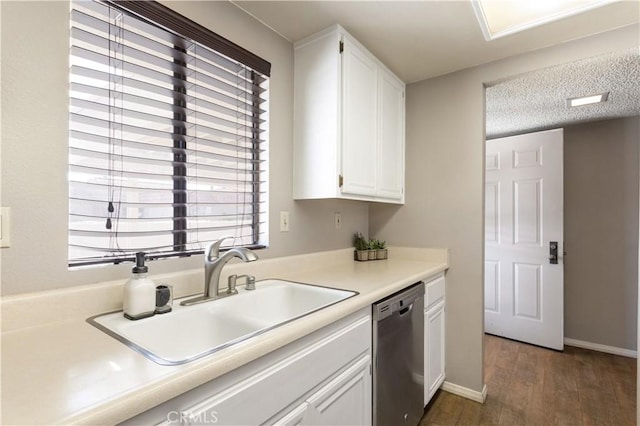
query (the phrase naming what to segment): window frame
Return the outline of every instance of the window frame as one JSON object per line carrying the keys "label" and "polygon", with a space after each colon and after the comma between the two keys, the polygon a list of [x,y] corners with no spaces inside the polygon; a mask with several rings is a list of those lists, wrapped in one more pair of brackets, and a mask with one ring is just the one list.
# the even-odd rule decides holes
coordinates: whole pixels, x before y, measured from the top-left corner
{"label": "window frame", "polygon": [[[111,0],[92,0],[110,7],[114,7],[123,12],[156,27],[174,34],[177,40],[186,40],[198,43],[234,60],[251,69],[251,81],[253,89],[251,93],[252,117],[251,123],[252,167],[252,185],[259,187],[251,193],[251,204],[254,208],[260,204],[260,173],[268,171],[260,169],[260,144],[259,139],[261,115],[260,110],[260,93],[258,89],[261,78],[270,78],[271,64],[267,61],[214,32],[154,0],[146,1]],[[173,176],[173,250],[146,254],[148,260],[185,257],[204,253],[203,249],[187,249],[188,220],[187,205],[187,167],[189,163],[186,156],[187,142],[184,138],[174,138]],[[130,255],[80,258],[72,260],[69,256],[69,267],[85,266],[103,264],[116,264],[135,260],[135,254],[127,250]],[[173,104],[172,109],[175,119],[186,114],[187,77],[181,76],[186,81],[183,87],[174,86]],[[252,211],[252,225],[253,241],[260,241],[260,236],[265,235],[268,239],[268,229],[260,233],[260,226],[268,226],[268,220],[260,225],[260,212]],[[173,128],[175,134],[186,134],[186,122],[183,121]],[[254,249],[267,248],[265,244],[251,244],[243,246]],[[175,49],[186,53],[185,47],[174,44]],[[180,61],[176,54],[174,61]],[[174,72],[175,77],[181,78]]]}

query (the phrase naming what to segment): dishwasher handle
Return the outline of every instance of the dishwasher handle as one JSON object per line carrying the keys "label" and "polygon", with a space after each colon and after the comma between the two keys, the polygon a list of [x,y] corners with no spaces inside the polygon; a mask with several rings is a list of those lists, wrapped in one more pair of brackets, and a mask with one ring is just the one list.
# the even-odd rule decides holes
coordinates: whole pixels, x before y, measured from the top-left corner
{"label": "dishwasher handle", "polygon": [[411,303],[411,304],[405,307],[398,311],[398,312],[400,316],[404,316],[406,314],[411,312],[413,308],[414,304],[415,303]]}

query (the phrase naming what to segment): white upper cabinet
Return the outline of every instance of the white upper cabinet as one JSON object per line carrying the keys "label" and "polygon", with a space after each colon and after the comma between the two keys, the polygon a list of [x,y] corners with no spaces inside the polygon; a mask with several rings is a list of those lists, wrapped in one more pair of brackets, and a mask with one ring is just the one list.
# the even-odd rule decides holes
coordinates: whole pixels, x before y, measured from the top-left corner
{"label": "white upper cabinet", "polygon": [[340,198],[395,203],[404,203],[404,170],[405,84],[341,27],[337,25],[295,44],[294,113],[294,199]]}
{"label": "white upper cabinet", "polygon": [[377,151],[376,146],[378,113],[377,109],[378,95],[378,66],[372,57],[355,46],[346,39],[343,44],[342,63],[343,92],[342,97],[343,112],[342,129],[342,173],[343,179],[342,194],[376,196]]}
{"label": "white upper cabinet", "polygon": [[404,111],[405,107],[405,101],[404,97],[405,85],[397,77],[386,70],[382,70],[379,79],[379,107],[377,161],[377,195],[381,197],[403,200],[404,180],[404,163],[405,119]]}

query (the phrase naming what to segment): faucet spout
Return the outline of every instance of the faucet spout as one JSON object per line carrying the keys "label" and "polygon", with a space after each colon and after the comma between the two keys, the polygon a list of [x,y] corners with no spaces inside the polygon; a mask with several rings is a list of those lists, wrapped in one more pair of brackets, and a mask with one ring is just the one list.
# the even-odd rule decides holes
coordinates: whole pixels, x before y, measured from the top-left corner
{"label": "faucet spout", "polygon": [[243,247],[232,248],[221,255],[219,252],[220,246],[224,240],[231,237],[225,237],[213,243],[205,250],[204,255],[205,259],[204,264],[205,273],[204,292],[203,296],[181,302],[182,305],[188,305],[202,302],[218,298],[237,293],[237,291],[228,292],[224,294],[220,294],[219,287],[220,276],[223,268],[231,259],[238,258],[245,262],[250,262],[258,260],[257,254],[251,250]]}
{"label": "faucet spout", "polygon": [[241,248],[233,248],[221,255],[214,258],[205,258],[205,287],[204,296],[207,298],[216,297],[220,296],[219,287],[220,275],[223,268],[231,259],[238,258],[245,262],[250,262],[258,260],[258,256],[252,251],[246,248],[239,247]]}

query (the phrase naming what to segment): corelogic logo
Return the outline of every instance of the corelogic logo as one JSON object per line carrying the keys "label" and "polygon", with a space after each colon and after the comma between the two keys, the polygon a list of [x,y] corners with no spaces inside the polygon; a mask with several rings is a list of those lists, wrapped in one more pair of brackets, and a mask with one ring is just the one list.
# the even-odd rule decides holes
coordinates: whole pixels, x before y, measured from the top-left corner
{"label": "corelogic logo", "polygon": [[188,412],[174,411],[170,411],[167,415],[167,420],[169,424],[195,424],[199,425],[206,424],[217,424],[218,420],[218,415],[217,411],[207,411],[196,414]]}

